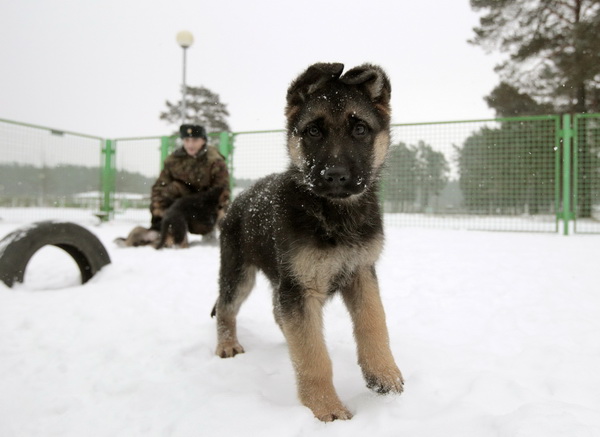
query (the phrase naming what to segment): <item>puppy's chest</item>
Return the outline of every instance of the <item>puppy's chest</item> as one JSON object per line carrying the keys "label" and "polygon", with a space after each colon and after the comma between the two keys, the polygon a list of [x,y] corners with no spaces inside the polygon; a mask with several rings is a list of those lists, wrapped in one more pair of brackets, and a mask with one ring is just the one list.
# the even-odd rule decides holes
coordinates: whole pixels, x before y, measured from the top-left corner
{"label": "puppy's chest", "polygon": [[307,292],[325,296],[348,282],[357,271],[363,268],[370,268],[378,258],[383,246],[383,238],[379,235],[360,244],[350,245],[341,244],[327,247],[318,247],[309,241],[296,247],[290,259],[291,273]]}

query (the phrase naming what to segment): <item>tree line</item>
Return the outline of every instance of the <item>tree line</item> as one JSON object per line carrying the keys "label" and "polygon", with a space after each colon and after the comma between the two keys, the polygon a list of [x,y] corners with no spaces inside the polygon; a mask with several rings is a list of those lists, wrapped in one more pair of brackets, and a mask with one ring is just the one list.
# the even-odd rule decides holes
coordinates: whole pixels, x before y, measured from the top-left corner
{"label": "tree line", "polygon": [[[447,192],[451,184],[457,183],[461,196],[453,195],[442,200],[450,201],[453,211],[481,214],[554,214],[561,199],[562,175],[562,150],[557,140],[555,118],[517,118],[498,121],[498,127],[486,126],[474,132],[459,146],[454,145],[448,157],[421,140],[415,145],[400,143],[391,146],[382,186],[388,212],[424,212],[439,209],[439,198]],[[586,147],[590,152],[586,158],[586,165],[594,171],[587,174],[584,179],[579,173],[579,192],[600,194],[600,118],[586,119],[577,127],[580,148]],[[450,181],[449,158],[455,163],[458,174],[458,181]],[[581,203],[577,213],[582,216]]]}
{"label": "tree line", "polygon": [[465,206],[469,212],[488,214],[532,214],[551,213],[555,212],[557,149],[555,149],[555,133],[552,125],[535,121],[503,122],[500,128],[483,128],[466,139],[462,148],[455,148],[460,176],[459,183],[465,199]]}
{"label": "tree line", "polygon": [[449,165],[443,153],[436,151],[429,145],[420,140],[416,145],[408,145],[402,142],[391,146],[387,162],[387,168],[383,183],[384,198],[390,206],[390,212],[425,212],[433,197],[440,194],[441,190],[446,186],[449,176]]}
{"label": "tree line", "polygon": [[[37,196],[48,197],[72,196],[78,193],[101,190],[101,169],[97,167],[90,167],[71,165],[60,165],[53,167],[37,167],[32,165],[13,163],[0,164],[0,198],[13,198]],[[148,194],[155,178],[149,178],[139,173],[120,170],[116,171],[116,183],[119,191],[124,192]]]}
{"label": "tree line", "polygon": [[[450,166],[446,155],[420,140],[416,145],[408,145],[402,142],[391,146],[385,174],[382,183],[382,189],[388,212],[422,213],[439,210],[441,206],[448,212],[465,212],[481,214],[545,214],[554,212],[556,172],[553,129],[540,129],[539,124],[519,123],[505,123],[499,128],[484,127],[467,138],[461,147],[453,146],[452,157],[458,168],[458,182],[450,181]],[[438,205],[439,196],[451,183],[458,184],[461,196],[449,195],[449,205]]]}

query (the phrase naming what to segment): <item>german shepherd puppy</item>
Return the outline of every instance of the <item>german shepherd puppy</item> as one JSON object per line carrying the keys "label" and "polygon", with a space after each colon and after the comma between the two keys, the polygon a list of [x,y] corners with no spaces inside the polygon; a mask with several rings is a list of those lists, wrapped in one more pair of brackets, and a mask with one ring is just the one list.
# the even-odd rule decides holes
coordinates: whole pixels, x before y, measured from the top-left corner
{"label": "german shepherd puppy", "polygon": [[178,199],[168,208],[163,217],[161,223],[161,234],[160,239],[156,245],[156,249],[160,249],[164,247],[170,247],[175,245],[182,248],[189,247],[187,236],[188,232],[195,234],[204,235],[210,234],[215,228],[218,222],[223,218],[224,212],[224,205],[229,201],[225,197],[223,187],[214,187],[209,190],[185,196]]}
{"label": "german shepherd puppy", "polygon": [[296,376],[299,399],[321,420],[350,419],[352,415],[339,399],[332,383],[332,367],[323,336],[323,305],[335,293],[339,291],[351,315],[358,352],[358,360],[368,387],[378,393],[403,392],[403,379],[390,351],[388,334],[374,266],[383,246],[384,237],[377,190],[379,175],[389,147],[390,101],[391,86],[387,76],[379,67],[367,64],[352,69],[342,75],[343,65],[319,63],[311,66],[290,84],[287,94],[287,145],[291,162],[286,172],[266,177],[244,192],[234,201],[222,224],[219,293],[212,315],[217,317],[217,355],[226,358],[245,352],[236,335],[236,315],[253,287],[257,270],[263,271],[273,286],[274,315],[287,341]]}

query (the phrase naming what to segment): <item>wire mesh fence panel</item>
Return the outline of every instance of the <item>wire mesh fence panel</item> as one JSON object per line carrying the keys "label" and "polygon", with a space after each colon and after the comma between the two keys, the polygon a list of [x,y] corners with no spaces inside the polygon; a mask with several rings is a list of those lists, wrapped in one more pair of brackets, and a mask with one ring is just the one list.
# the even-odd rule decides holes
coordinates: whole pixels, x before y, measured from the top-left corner
{"label": "wire mesh fence panel", "polygon": [[7,221],[37,221],[47,219],[93,219],[93,212],[97,210],[100,201],[101,181],[101,138],[4,120],[0,120],[0,219]]}
{"label": "wire mesh fence panel", "polygon": [[276,172],[280,172],[286,169],[289,161],[287,153],[286,138],[284,131],[268,131],[264,132],[235,133],[234,137],[234,150],[232,159],[232,163],[234,182],[234,195],[241,190],[246,188],[260,178],[269,174]]}
{"label": "wire mesh fence panel", "polygon": [[574,196],[575,231],[579,233],[600,233],[600,114],[576,114],[574,120],[575,133],[574,138],[574,173],[573,177],[574,189],[573,198]]}
{"label": "wire mesh fence panel", "polygon": [[[557,216],[568,210],[567,199],[572,198],[576,232],[600,232],[600,114],[583,114],[574,116],[572,166],[562,166],[564,148],[561,140],[566,130],[561,128],[559,115],[503,119],[393,125],[392,144],[381,182],[381,198],[387,225],[468,229],[554,232],[558,230]],[[150,189],[161,169],[162,159],[178,145],[173,138],[161,137],[110,140],[0,119],[0,218],[4,220],[24,220],[94,218],[99,209],[106,210],[107,192],[116,217],[142,222],[149,220]],[[210,143],[228,151],[233,143],[233,152],[227,157],[235,188],[234,195],[265,175],[285,170],[289,162],[285,131],[245,132],[211,136]],[[113,159],[103,159],[103,154],[110,143]],[[572,173],[564,170],[573,167]]]}
{"label": "wire mesh fence panel", "polygon": [[149,137],[147,138],[132,138],[115,140],[115,184],[114,205],[115,217],[122,219],[130,219],[137,222],[150,222],[149,210],[151,189],[161,170],[162,159],[161,142],[161,137]]}
{"label": "wire mesh fence panel", "polygon": [[558,182],[559,143],[557,137],[559,117],[545,117],[394,125],[392,132],[392,144],[382,186],[386,223],[394,225],[467,229],[557,232]]}
{"label": "wire mesh fence panel", "polygon": [[[113,206],[116,217],[139,222],[149,222],[150,218],[149,208],[150,204],[151,190],[162,169],[164,159],[177,148],[182,147],[182,140],[176,136],[128,138],[115,140],[115,192],[113,200]],[[209,133],[208,138],[208,144],[220,149],[220,133]]]}

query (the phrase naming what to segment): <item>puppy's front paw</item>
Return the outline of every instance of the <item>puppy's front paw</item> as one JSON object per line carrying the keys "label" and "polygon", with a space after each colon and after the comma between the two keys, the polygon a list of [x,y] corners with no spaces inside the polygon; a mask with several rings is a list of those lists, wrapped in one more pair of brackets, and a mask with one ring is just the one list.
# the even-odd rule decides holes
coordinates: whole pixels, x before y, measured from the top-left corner
{"label": "puppy's front paw", "polygon": [[238,354],[244,353],[243,347],[237,342],[223,342],[218,345],[216,351],[216,355],[222,358],[228,358],[233,357]]}
{"label": "puppy's front paw", "polygon": [[337,405],[333,406],[330,405],[329,408],[318,407],[312,410],[316,418],[324,422],[331,422],[335,420],[350,420],[353,416],[351,412],[342,404],[338,403]]}
{"label": "puppy's front paw", "polygon": [[379,394],[397,393],[398,394],[402,393],[404,388],[404,381],[401,372],[396,368],[394,369],[389,369],[386,371],[375,374],[367,373],[363,374],[367,383],[367,387]]}

